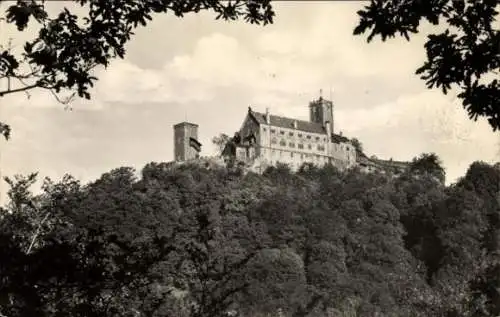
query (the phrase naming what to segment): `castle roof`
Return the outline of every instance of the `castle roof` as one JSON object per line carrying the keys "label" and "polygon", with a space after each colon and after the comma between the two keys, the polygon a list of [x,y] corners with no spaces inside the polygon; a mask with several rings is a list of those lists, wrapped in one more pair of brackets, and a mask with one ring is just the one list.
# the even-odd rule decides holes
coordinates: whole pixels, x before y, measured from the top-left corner
{"label": "castle roof", "polygon": [[340,135],[332,133],[332,142],[337,143],[347,143],[351,141],[347,138],[347,137]]}
{"label": "castle roof", "polygon": [[384,166],[391,167],[400,168],[404,168],[408,167],[410,163],[408,162],[401,161],[387,160],[376,159],[372,160],[379,164]]}
{"label": "castle roof", "polygon": [[[322,134],[326,134],[326,130],[321,123],[317,123],[303,120],[298,120],[293,118],[281,117],[283,116],[270,115],[270,126],[281,128],[294,128],[295,121],[297,125],[296,130],[311,133]],[[250,110],[249,113],[252,118],[259,124],[266,124],[266,115],[263,113],[257,112]],[[345,143],[350,142],[348,138],[341,135],[336,134],[332,133],[332,141],[336,143]]]}
{"label": "castle roof", "polygon": [[174,128],[180,126],[184,126],[188,125],[189,126],[198,127],[198,124],[193,123],[184,121],[185,122],[181,122],[174,125]]}
{"label": "castle roof", "polygon": [[371,166],[390,168],[404,169],[408,167],[409,166],[409,162],[402,161],[388,160],[384,160],[376,158],[369,158],[362,152],[357,151],[357,158],[356,156],[357,161],[360,165]]}
{"label": "castle roof", "polygon": [[[322,124],[303,120],[300,120],[273,115],[270,115],[270,125],[276,127],[294,129],[294,121],[297,125],[296,129],[305,132],[321,134],[327,133]],[[266,124],[266,114],[258,112],[249,111],[250,116],[255,119],[258,124]]]}

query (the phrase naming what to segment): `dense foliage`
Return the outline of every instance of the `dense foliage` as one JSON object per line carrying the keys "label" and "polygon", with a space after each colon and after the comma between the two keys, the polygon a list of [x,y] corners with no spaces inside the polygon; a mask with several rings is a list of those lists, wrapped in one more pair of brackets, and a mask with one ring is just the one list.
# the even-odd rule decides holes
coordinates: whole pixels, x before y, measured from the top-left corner
{"label": "dense foliage", "polygon": [[[170,14],[180,18],[187,14],[205,11],[214,13],[215,18],[230,21],[241,19],[252,24],[268,24],[273,22],[274,13],[269,0],[236,0],[232,1],[204,0],[158,0],[138,1],[126,0],[114,1],[92,0],[78,0],[73,2],[82,7],[84,14],[78,16],[65,7],[55,16],[49,16],[45,0],[16,0],[7,2],[7,8],[1,19],[16,26],[18,31],[23,32],[29,27],[39,28],[37,37],[25,43],[22,51],[18,54],[4,43],[0,43],[0,79],[2,83],[0,90],[0,97],[9,94],[29,91],[33,89],[44,89],[53,93],[57,100],[63,103],[69,103],[75,95],[82,98],[91,99],[89,90],[97,79],[92,71],[98,67],[107,67],[113,59],[125,57],[125,44],[129,42],[137,26],[146,26],[153,18],[155,14]],[[0,131],[8,140],[10,133],[10,126],[0,122]]]}
{"label": "dense foliage", "polygon": [[479,117],[485,117],[494,131],[500,129],[500,84],[499,80],[500,68],[500,29],[496,26],[500,5],[500,0],[408,0],[404,1],[396,0],[371,0],[369,5],[358,12],[360,21],[353,33],[357,35],[368,32],[368,42],[378,35],[384,41],[389,38],[399,35],[409,40],[411,35],[419,32],[419,28],[424,20],[434,25],[441,25],[445,27],[442,32],[429,35],[425,47],[427,59],[423,65],[416,71],[426,83],[429,88],[441,88],[445,95],[453,86],[461,92],[456,97],[460,98],[471,119],[475,120]]}
{"label": "dense foliage", "polygon": [[[92,71],[97,67],[107,67],[113,59],[125,57],[125,46],[134,34],[133,30],[139,26],[146,26],[155,14],[168,13],[182,18],[186,14],[204,11],[213,12],[216,18],[231,21],[242,19],[248,23],[265,25],[273,22],[275,13],[270,0],[236,0],[230,1],[208,0],[152,0],[144,1],[122,0],[118,1],[84,0],[73,1],[84,9],[86,16],[78,16],[66,8],[54,16],[49,16],[45,0],[0,1],[9,4],[0,19],[15,26],[21,32],[29,28],[39,27],[38,36],[25,43],[21,52],[14,52],[6,43],[0,44],[0,79],[5,84],[0,91],[0,98],[5,95],[39,89],[49,90],[59,102],[67,104],[76,96],[89,99],[91,95],[89,90],[97,79]],[[500,30],[495,28],[500,0],[434,0],[430,1],[414,0],[371,0],[369,5],[358,12],[360,20],[354,31],[356,35],[368,33],[368,41],[379,35],[383,41],[399,34],[407,39],[413,34],[418,33],[422,21],[426,20],[435,25],[445,24],[445,31],[430,35],[425,46],[427,61],[416,71],[430,88],[441,88],[445,95],[454,85],[459,91],[458,97],[472,120],[485,117],[495,132],[500,126],[500,84],[498,80],[500,69]],[[9,124],[0,122],[0,133],[8,139],[11,132]]]}
{"label": "dense foliage", "polygon": [[68,175],[58,182],[46,180],[41,194],[35,195],[29,191],[37,175],[9,179],[11,200],[0,215],[0,313],[7,317],[26,316],[160,316],[201,317],[282,315],[295,317],[318,316],[498,316],[500,309],[499,277],[500,267],[500,169],[477,161],[456,184],[446,187],[426,173],[416,178],[407,173],[395,179],[383,174],[364,174],[356,170],[340,172],[330,165],[320,168],[305,164],[296,174],[281,165],[267,170],[263,175],[222,168],[150,163],[144,167],[139,178],[131,168],[117,168],[84,186]]}

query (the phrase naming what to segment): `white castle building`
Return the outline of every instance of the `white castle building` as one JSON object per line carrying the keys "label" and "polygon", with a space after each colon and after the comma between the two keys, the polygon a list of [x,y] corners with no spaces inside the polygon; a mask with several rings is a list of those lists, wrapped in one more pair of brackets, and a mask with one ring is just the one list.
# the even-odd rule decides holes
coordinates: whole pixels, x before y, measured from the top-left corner
{"label": "white castle building", "polygon": [[274,165],[279,162],[289,165],[292,169],[296,169],[305,163],[312,163],[316,165],[322,165],[330,163],[339,168],[344,169],[356,165],[356,150],[349,140],[341,135],[334,133],[333,103],[321,97],[309,104],[310,120],[307,121],[272,115],[268,109],[263,113],[257,112],[249,108],[246,116],[240,129],[236,134],[232,141],[228,143],[223,155],[227,157],[234,157],[239,161],[250,161],[255,160],[263,166]]}
{"label": "white castle building", "polygon": [[[259,167],[262,171],[265,167],[283,163],[289,165],[293,171],[305,163],[311,163],[318,166],[330,164],[342,170],[356,166],[360,166],[364,171],[384,170],[391,169],[399,171],[405,168],[406,162],[385,161],[367,158],[364,154],[357,150],[350,140],[340,133],[336,135],[334,128],[334,107],[332,101],[320,97],[309,103],[309,121],[273,115],[268,109],[263,113],[254,111],[250,106],[241,127],[226,145],[222,153],[225,160],[243,163],[248,166]],[[201,147],[197,139],[197,125],[190,123],[184,122],[174,126],[175,161],[184,161],[197,158]]]}

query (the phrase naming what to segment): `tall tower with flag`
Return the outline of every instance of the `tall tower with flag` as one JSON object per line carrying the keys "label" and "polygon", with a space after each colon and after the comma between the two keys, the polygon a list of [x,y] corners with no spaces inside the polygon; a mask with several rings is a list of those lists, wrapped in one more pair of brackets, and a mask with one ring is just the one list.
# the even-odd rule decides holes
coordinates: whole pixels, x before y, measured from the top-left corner
{"label": "tall tower with flag", "polygon": [[201,151],[201,144],[198,140],[198,125],[193,123],[186,122],[182,122],[173,126],[174,132],[174,161],[185,161],[193,159],[198,158]]}

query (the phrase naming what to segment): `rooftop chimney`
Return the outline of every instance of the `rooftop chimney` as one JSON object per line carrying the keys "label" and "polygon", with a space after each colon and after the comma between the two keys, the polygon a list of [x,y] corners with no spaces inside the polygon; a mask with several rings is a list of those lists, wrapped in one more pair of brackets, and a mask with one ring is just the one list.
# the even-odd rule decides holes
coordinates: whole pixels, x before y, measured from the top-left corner
{"label": "rooftop chimney", "polygon": [[266,120],[266,122],[269,126],[270,122],[270,115],[269,108],[266,108],[265,118]]}

